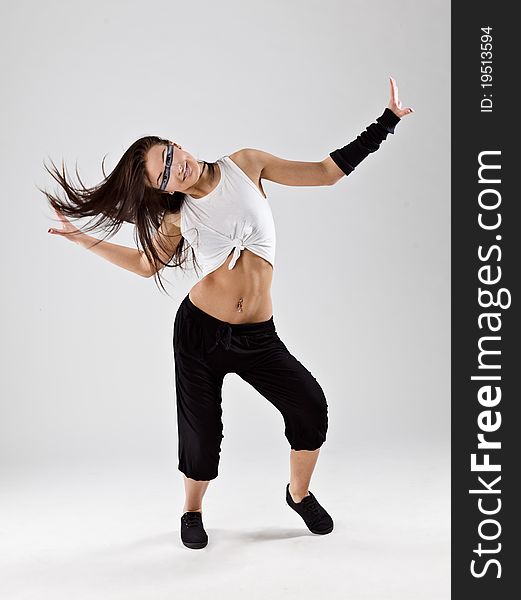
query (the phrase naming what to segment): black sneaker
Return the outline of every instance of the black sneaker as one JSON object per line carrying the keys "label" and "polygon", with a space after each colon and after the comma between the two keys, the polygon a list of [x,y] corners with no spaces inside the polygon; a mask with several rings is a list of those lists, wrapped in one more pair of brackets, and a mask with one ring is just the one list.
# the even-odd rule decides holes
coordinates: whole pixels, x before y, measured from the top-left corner
{"label": "black sneaker", "polygon": [[309,495],[303,498],[302,501],[297,503],[293,501],[289,489],[290,484],[288,482],[286,489],[286,498],[287,504],[301,516],[311,532],[317,534],[327,534],[331,532],[334,526],[332,518],[327,512],[319,503],[313,494],[309,490]]}
{"label": "black sneaker", "polygon": [[208,537],[204,529],[201,512],[195,511],[188,511],[183,514],[181,518],[181,538],[184,545],[189,548],[198,549],[205,547],[208,542]]}

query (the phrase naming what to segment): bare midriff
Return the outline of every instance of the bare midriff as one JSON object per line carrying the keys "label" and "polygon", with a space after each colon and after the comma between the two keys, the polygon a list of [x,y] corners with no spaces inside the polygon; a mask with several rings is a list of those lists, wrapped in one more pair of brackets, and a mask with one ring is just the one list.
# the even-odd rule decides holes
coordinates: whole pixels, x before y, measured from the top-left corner
{"label": "bare midriff", "polygon": [[224,263],[219,268],[205,276],[190,289],[189,296],[193,304],[205,312],[220,320],[230,323],[253,323],[269,320],[273,315],[271,293],[273,267],[269,262],[247,249],[243,249],[233,269],[229,270],[228,265],[232,257],[232,250]]}

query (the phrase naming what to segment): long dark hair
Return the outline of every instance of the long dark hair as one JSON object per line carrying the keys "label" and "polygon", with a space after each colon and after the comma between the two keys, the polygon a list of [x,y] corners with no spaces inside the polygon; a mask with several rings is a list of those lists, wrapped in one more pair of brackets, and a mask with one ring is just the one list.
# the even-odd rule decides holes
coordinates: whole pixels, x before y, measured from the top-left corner
{"label": "long dark hair", "polygon": [[[107,238],[118,232],[124,223],[135,224],[134,237],[137,246],[142,248],[150,262],[158,267],[154,275],[155,282],[167,293],[161,280],[160,271],[165,267],[180,267],[184,269],[183,264],[187,259],[186,253],[187,247],[191,249],[194,268],[198,268],[195,253],[182,237],[173,255],[167,263],[162,260],[152,242],[152,238],[159,229],[165,212],[178,213],[185,197],[185,193],[179,192],[170,193],[161,191],[152,186],[145,167],[147,151],[156,144],[169,144],[171,141],[155,136],[145,136],[134,142],[125,152],[112,172],[107,176],[104,169],[104,158],[102,164],[103,182],[90,188],[85,187],[76,169],[76,174],[81,187],[76,188],[67,181],[63,160],[61,173],[51,160],[52,169],[44,163],[44,167],[65,191],[66,200],[38,188],[45,195],[52,208],[62,212],[66,217],[77,218],[92,217],[88,224],[81,227],[81,231],[86,233],[100,227],[108,230]],[[212,177],[215,172],[215,164],[202,161]],[[163,250],[162,236],[158,236],[158,247]]]}

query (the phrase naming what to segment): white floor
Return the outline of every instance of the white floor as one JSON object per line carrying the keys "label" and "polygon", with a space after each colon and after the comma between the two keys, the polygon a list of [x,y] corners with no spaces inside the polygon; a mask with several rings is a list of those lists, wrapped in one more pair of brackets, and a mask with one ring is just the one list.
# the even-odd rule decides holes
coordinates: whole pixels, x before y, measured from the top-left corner
{"label": "white floor", "polygon": [[447,600],[450,596],[450,475],[447,457],[432,452],[411,456],[390,449],[353,454],[349,461],[337,459],[332,451],[321,454],[310,489],[335,520],[335,531],[322,537],[309,533],[299,516],[285,504],[286,464],[267,472],[261,463],[242,465],[227,457],[218,478],[210,484],[203,506],[203,518],[210,544],[200,551],[183,547],[178,533],[183,499],[183,483],[174,458],[160,465],[62,467],[54,469],[3,469],[0,490],[0,588],[2,597],[9,600],[36,599],[158,600],[187,597],[193,600],[216,598],[278,599],[377,600]]}

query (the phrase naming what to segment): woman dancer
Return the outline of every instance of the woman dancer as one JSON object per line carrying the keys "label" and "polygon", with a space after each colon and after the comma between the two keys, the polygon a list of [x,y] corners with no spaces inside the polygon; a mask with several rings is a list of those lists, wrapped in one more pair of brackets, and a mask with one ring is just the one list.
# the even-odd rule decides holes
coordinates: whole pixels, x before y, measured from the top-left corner
{"label": "woman dancer", "polygon": [[[390,102],[381,116],[349,144],[332,152],[321,162],[288,161],[259,150],[245,148],[210,163],[198,159],[176,143],[152,135],[139,139],[127,150],[111,174],[101,184],[93,188],[75,188],[66,181],[65,171],[48,170],[67,193],[64,201],[42,190],[62,223],[62,229],[49,228],[49,233],[63,236],[116,265],[145,277],[155,277],[161,283],[160,272],[165,267],[183,266],[185,250],[191,249],[196,270],[202,266],[202,276],[182,301],[175,316],[173,337],[178,437],[178,469],[184,474],[185,500],[181,522],[181,540],[189,548],[204,548],[209,540],[202,522],[202,500],[211,479],[217,478],[223,427],[221,399],[222,380],[227,373],[236,372],[279,410],[285,425],[284,433],[290,445],[290,480],[286,487],[286,501],[314,534],[327,534],[333,530],[333,520],[308,488],[328,426],[328,407],[322,388],[312,374],[290,353],[277,334],[272,313],[271,288],[276,241],[273,217],[261,183],[263,179],[290,186],[331,186],[350,173],[391,134],[401,118],[414,110],[402,107],[395,79],[390,78]],[[136,241],[143,249],[134,249],[97,239],[85,233],[103,224],[115,233],[125,221],[135,225]],[[66,217],[93,217],[94,224],[77,229]]]}

